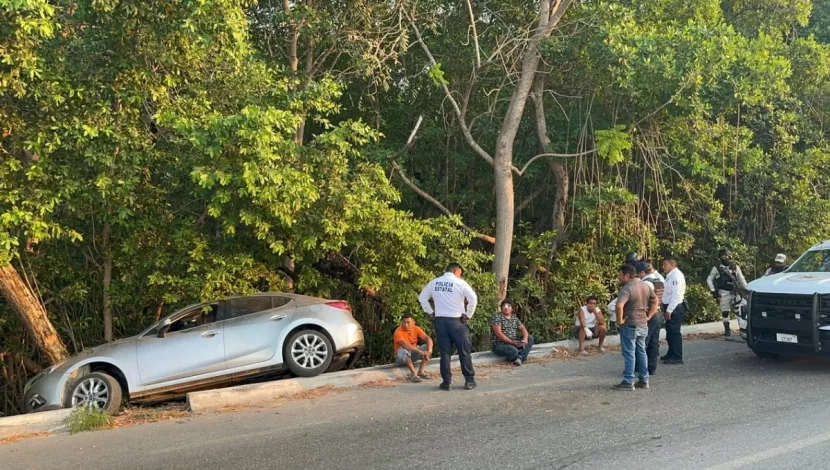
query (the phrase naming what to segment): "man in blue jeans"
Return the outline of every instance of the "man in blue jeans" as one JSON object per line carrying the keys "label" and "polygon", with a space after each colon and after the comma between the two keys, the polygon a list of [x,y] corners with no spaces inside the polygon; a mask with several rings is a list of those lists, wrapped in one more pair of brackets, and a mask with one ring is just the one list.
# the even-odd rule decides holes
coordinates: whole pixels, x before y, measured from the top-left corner
{"label": "man in blue jeans", "polygon": [[[636,388],[649,389],[649,378],[645,345],[645,341],[648,334],[648,322],[656,313],[658,309],[658,300],[652,288],[640,280],[634,267],[627,264],[620,267],[617,280],[622,287],[617,300],[616,311],[617,322],[620,330],[620,339],[622,354],[624,361],[624,369],[622,382],[614,386],[613,389],[630,391]],[[639,379],[636,384],[634,383],[635,373],[635,363],[637,369],[636,373]]]}
{"label": "man in blue jeans", "polygon": [[515,315],[513,303],[508,299],[501,302],[500,311],[491,318],[491,348],[494,354],[504,357],[515,365],[520,366],[525,362],[534,344],[534,339],[529,334],[525,326]]}

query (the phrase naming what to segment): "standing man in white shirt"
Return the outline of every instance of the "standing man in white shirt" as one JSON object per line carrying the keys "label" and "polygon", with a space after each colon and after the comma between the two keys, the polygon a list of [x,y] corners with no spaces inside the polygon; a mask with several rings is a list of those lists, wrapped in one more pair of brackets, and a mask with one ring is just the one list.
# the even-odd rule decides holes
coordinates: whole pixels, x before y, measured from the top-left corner
{"label": "standing man in white shirt", "polygon": [[[451,390],[452,375],[451,368],[451,355],[453,344],[457,349],[465,382],[465,389],[470,390],[476,388],[475,375],[471,358],[472,346],[469,329],[466,324],[472,317],[475,311],[478,299],[476,294],[468,283],[462,279],[465,270],[457,263],[451,263],[442,276],[434,279],[427,284],[419,295],[419,301],[423,309],[434,321],[438,345],[440,350],[440,370],[443,381],[439,389],[447,391]],[[430,305],[430,298],[433,302],[434,308]]]}
{"label": "standing man in white shirt", "polygon": [[662,299],[664,318],[666,322],[666,337],[669,348],[668,353],[662,357],[664,364],[683,364],[682,342],[681,327],[685,317],[687,308],[685,303],[686,283],[684,274],[678,269],[676,260],[670,257],[665,259],[662,264],[663,271],[666,275],[666,279]]}

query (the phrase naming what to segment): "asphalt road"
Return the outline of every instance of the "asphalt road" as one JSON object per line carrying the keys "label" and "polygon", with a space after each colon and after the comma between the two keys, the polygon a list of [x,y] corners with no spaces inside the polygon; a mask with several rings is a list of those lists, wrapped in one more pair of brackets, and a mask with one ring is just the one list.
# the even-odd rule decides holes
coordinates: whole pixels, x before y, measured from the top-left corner
{"label": "asphalt road", "polygon": [[830,362],[817,360],[774,361],[757,359],[742,343],[720,340],[688,342],[684,366],[662,366],[652,381],[652,389],[624,392],[609,389],[620,380],[621,358],[618,353],[511,368],[480,368],[479,388],[473,392],[456,389],[448,393],[437,390],[438,380],[393,388],[363,389],[241,412],[223,413],[106,431],[35,438],[0,447],[0,469],[258,469],[365,468],[420,469],[433,467],[460,469],[519,468],[572,469],[754,469],[825,468],[830,444]]}

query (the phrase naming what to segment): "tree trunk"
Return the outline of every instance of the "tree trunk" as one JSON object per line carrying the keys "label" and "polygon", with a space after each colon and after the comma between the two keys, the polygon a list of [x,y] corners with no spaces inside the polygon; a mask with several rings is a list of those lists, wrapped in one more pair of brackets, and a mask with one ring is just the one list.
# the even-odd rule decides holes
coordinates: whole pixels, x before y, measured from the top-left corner
{"label": "tree trunk", "polygon": [[105,223],[103,230],[103,238],[102,247],[104,251],[103,278],[103,310],[104,332],[104,338],[107,343],[113,341],[113,319],[110,290],[112,278],[112,258],[109,249],[109,243],[111,228],[110,223]]}
{"label": "tree trunk", "polygon": [[66,348],[48,317],[46,310],[12,265],[0,266],[0,292],[19,317],[27,332],[39,350],[50,363],[54,364],[64,359],[67,355]]}
{"label": "tree trunk", "polygon": [[556,186],[553,209],[552,222],[553,229],[556,233],[554,241],[554,249],[556,249],[564,238],[566,223],[566,214],[569,192],[569,175],[567,169],[564,164],[557,162],[551,162],[550,167],[553,173]]}
{"label": "tree trunk", "polygon": [[282,271],[286,274],[286,278],[287,286],[286,288],[288,292],[295,292],[296,286],[296,267],[294,259],[291,255],[285,254],[283,258],[283,267]]}
{"label": "tree trunk", "polygon": [[[552,228],[556,233],[553,243],[553,250],[556,250],[564,238],[566,223],[566,212],[569,193],[569,174],[566,166],[562,163],[549,159],[549,167],[554,175],[555,191],[552,218]],[[540,67],[533,86],[534,88],[533,94],[535,106],[536,131],[541,153],[553,152],[552,143],[548,134],[544,103],[544,86],[549,70],[545,67]]]}
{"label": "tree trunk", "polygon": [[547,33],[551,5],[549,1],[543,0],[540,4],[540,13],[539,28],[530,42],[522,60],[521,72],[499,132],[494,160],[494,170],[496,209],[496,227],[493,269],[496,278],[497,300],[501,301],[506,297],[511,254],[515,213],[514,209],[513,164],[513,146],[520,126],[526,103],[534,83],[540,60],[538,48]]}
{"label": "tree trunk", "polygon": [[514,196],[513,177],[510,164],[511,160],[501,160],[497,157],[495,170],[496,224],[493,271],[496,276],[497,286],[497,300],[500,301],[507,297],[507,292],[514,225]]}

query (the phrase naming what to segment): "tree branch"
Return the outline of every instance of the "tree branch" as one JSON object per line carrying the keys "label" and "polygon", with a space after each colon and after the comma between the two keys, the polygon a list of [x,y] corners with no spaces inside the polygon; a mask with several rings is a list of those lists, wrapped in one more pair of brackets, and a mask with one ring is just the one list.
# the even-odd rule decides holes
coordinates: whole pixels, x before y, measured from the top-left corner
{"label": "tree branch", "polygon": [[518,214],[534,201],[537,197],[543,193],[545,189],[544,187],[540,187],[532,193],[515,208],[514,213]]}
{"label": "tree branch", "polygon": [[476,24],[475,17],[472,5],[471,0],[466,0],[466,3],[472,29],[476,55],[477,64],[477,68],[481,68],[481,57]]}
{"label": "tree branch", "polygon": [[[459,119],[459,123],[463,134],[468,143],[479,156],[485,161],[492,166],[494,165],[494,159],[489,153],[480,146],[472,135],[466,122],[465,117],[457,101],[453,96],[446,84],[442,82],[441,85],[447,99],[451,104],[454,111]],[[432,67],[439,66],[425,42],[418,28],[407,13],[403,13],[405,17],[415,34],[417,41],[427,56]]]}
{"label": "tree branch", "polygon": [[547,157],[572,158],[590,155],[596,152],[596,149],[592,149],[584,152],[568,154],[552,153],[542,153],[537,155],[533,157],[525,164],[521,170],[519,170],[519,175],[522,176],[531,164],[540,158]]}
{"label": "tree branch", "polygon": [[[399,151],[392,155],[388,156],[393,171],[399,175],[404,184],[411,189],[422,198],[429,202],[441,212],[448,216],[453,216],[453,213],[436,199],[416,185],[414,182],[409,179],[396,159],[410,150],[416,141],[416,135],[422,122],[422,116],[420,116],[408,139],[404,147]],[[475,237],[491,244],[495,244],[495,238],[491,236],[479,233],[461,222],[461,227]]]}

